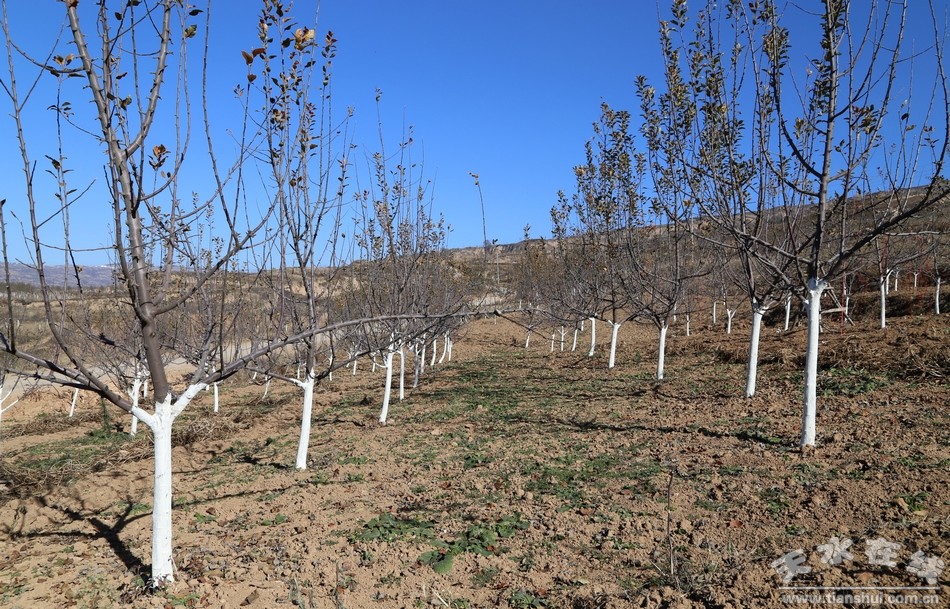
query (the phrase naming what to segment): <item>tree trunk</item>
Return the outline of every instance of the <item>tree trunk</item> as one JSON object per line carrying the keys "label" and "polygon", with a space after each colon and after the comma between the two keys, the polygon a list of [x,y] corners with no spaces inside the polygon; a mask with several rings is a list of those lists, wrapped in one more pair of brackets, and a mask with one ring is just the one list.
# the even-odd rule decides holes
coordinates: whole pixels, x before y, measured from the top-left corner
{"label": "tree trunk", "polygon": [[717,323],[717,301],[718,300],[714,299],[712,305],[712,324],[714,327]]}
{"label": "tree trunk", "polygon": [[577,347],[578,340],[579,328],[575,327],[573,334],[573,340],[571,350],[573,352],[575,352]]}
{"label": "tree trunk", "polygon": [[75,409],[79,393],[79,389],[75,389],[73,395],[70,406],[68,417],[71,418],[74,416]]}
{"label": "tree trunk", "polygon": [[303,403],[301,419],[299,440],[295,466],[297,470],[303,470],[307,469],[307,461],[311,429],[313,396],[314,392],[315,378],[315,370],[311,368],[307,373],[306,379],[297,383],[303,390]]}
{"label": "tree trunk", "polygon": [[[618,323],[608,322],[611,326],[611,337],[608,366],[608,369],[611,369],[615,366],[616,350],[619,330],[622,324]],[[592,329],[593,331],[593,324]]]}
{"label": "tree trunk", "polygon": [[656,374],[657,380],[663,380],[665,371],[665,351],[667,334],[669,325],[665,318],[659,327],[658,361],[657,364],[657,370]]}
{"label": "tree trunk", "polygon": [[808,289],[808,320],[804,379],[805,383],[804,392],[803,418],[800,447],[815,446],[816,428],[817,372],[821,306],[821,295],[827,287],[827,282],[810,279]]}
{"label": "tree trunk", "polygon": [[937,276],[935,283],[935,301],[934,305],[935,315],[940,315],[940,296],[942,280],[941,276]]}
{"label": "tree trunk", "polygon": [[172,540],[172,499],[173,495],[172,474],[172,427],[176,418],[206,385],[200,383],[188,387],[173,405],[170,393],[162,402],[155,401],[155,414],[148,413],[137,407],[132,412],[149,427],[153,434],[154,448],[152,528],[152,587],[159,587],[174,581],[173,545]]}
{"label": "tree trunk", "polygon": [[387,420],[389,404],[390,400],[392,383],[393,367],[393,358],[396,351],[388,350],[385,358],[385,362],[384,366],[386,371],[384,392],[380,418],[379,420],[381,424],[385,424]]}
{"label": "tree trunk", "polygon": [[730,309],[726,308],[727,320],[727,326],[726,328],[727,334],[731,334],[732,326],[733,319],[737,310],[735,309]]}
{"label": "tree trunk", "polygon": [[399,394],[398,398],[400,402],[404,400],[405,376],[405,362],[404,349],[405,348],[401,347],[397,352],[400,358],[399,385]]}
{"label": "tree trunk", "polygon": [[596,339],[596,318],[590,317],[589,319],[591,323],[591,339],[589,352],[587,357],[593,357],[595,349]]}
{"label": "tree trunk", "polygon": [[791,304],[792,298],[790,294],[786,298],[785,310],[784,331],[788,331],[790,326],[790,320]]}
{"label": "tree trunk", "polygon": [[691,335],[690,330],[690,323],[691,319],[689,314],[687,314],[685,318],[685,334],[688,338]]}
{"label": "tree trunk", "polygon": [[888,275],[883,275],[879,281],[879,304],[880,308],[879,315],[879,323],[880,329],[886,329],[886,305],[887,291],[886,286],[888,282]]}
{"label": "tree trunk", "polygon": [[757,365],[762,319],[767,309],[761,306],[757,303],[753,303],[753,313],[749,352],[749,358],[747,372],[747,378],[745,394],[747,398],[753,397],[756,389],[757,375]]}

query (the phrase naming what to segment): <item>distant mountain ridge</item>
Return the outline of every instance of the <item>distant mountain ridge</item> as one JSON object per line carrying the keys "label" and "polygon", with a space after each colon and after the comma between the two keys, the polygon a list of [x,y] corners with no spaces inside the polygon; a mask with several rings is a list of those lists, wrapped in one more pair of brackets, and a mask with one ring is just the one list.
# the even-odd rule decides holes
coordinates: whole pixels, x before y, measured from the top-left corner
{"label": "distant mountain ridge", "polygon": [[[84,287],[104,287],[114,284],[115,267],[108,265],[80,265],[79,277]],[[44,265],[48,284],[61,287],[65,281],[69,287],[74,288],[77,284],[74,268],[62,265]],[[21,263],[12,263],[9,268],[10,274],[10,283],[15,284],[24,284],[34,286],[39,286],[39,279],[34,268]]]}

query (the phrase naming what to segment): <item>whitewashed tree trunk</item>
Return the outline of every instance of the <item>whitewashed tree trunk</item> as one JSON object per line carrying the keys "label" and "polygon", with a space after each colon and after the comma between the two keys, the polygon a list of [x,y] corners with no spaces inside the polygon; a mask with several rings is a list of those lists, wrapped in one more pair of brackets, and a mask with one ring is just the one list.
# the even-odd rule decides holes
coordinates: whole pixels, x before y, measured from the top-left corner
{"label": "whitewashed tree trunk", "polygon": [[269,392],[269,388],[271,383],[271,378],[268,376],[265,381],[263,394],[262,395],[262,400],[266,398]]}
{"label": "whitewashed tree trunk", "polygon": [[399,401],[403,401],[405,396],[405,361],[404,348],[401,346],[397,352],[400,358],[399,383],[399,393],[398,397]]}
{"label": "whitewashed tree trunk", "polygon": [[913,279],[913,288],[915,292],[918,288],[918,281],[919,271],[915,271],[912,273]]}
{"label": "whitewashed tree trunk", "polygon": [[573,336],[571,351],[574,352],[576,351],[578,341],[578,337],[580,329],[579,327],[575,327],[574,329]]}
{"label": "whitewashed tree trunk", "polygon": [[727,326],[726,328],[727,334],[731,334],[732,326],[733,319],[736,313],[737,309],[732,309],[726,308],[727,320]]}
{"label": "whitewashed tree trunk", "polygon": [[665,371],[665,351],[667,334],[669,325],[668,321],[664,320],[659,328],[658,360],[656,376],[657,380],[663,380]]}
{"label": "whitewashed tree trunk", "polygon": [[450,351],[451,347],[451,340],[450,336],[448,332],[446,332],[443,338],[444,338],[443,351],[439,358],[438,363],[442,364],[445,359]]}
{"label": "whitewashed tree trunk", "polygon": [[526,339],[524,344],[524,348],[527,349],[529,348],[531,335],[531,330],[529,329],[526,334]]}
{"label": "whitewashed tree trunk", "polygon": [[566,337],[566,328],[562,325],[559,330],[560,334],[560,344],[559,349],[562,353],[565,349]]}
{"label": "whitewashed tree trunk", "polygon": [[426,338],[424,335],[421,340],[421,349],[419,357],[419,369],[420,377],[425,371],[427,351],[427,343]]}
{"label": "whitewashed tree trunk", "polygon": [[19,401],[18,399],[5,406],[3,404],[6,400],[12,394],[12,390],[9,390],[5,396],[3,393],[3,384],[0,384],[0,430],[2,430],[2,417],[4,413],[15,405]]}
{"label": "whitewashed tree trunk", "polygon": [[618,341],[618,334],[622,323],[607,322],[611,325],[611,337],[608,366],[608,369],[612,369],[615,365],[617,341]]}
{"label": "whitewashed tree trunk", "polygon": [[358,360],[355,356],[352,362],[352,376],[355,376],[357,373],[357,366]]}
{"label": "whitewashed tree trunk", "polygon": [[685,317],[685,334],[688,338],[691,334],[690,333],[690,316],[688,313]]}
{"label": "whitewashed tree trunk", "polygon": [[784,330],[788,332],[790,325],[790,319],[792,296],[788,295],[786,298],[785,309]]}
{"label": "whitewashed tree trunk", "polygon": [[940,315],[940,301],[942,278],[938,275],[935,282],[935,298],[934,305],[935,315]]}
{"label": "whitewashed tree trunk", "polygon": [[810,279],[808,287],[808,320],[806,350],[805,358],[803,420],[800,447],[814,446],[816,437],[817,383],[817,372],[821,309],[821,295],[828,286],[827,282]]}
{"label": "whitewashed tree trunk", "polygon": [[894,279],[892,291],[896,293],[898,288],[899,270],[895,270],[893,273],[894,277]]}
{"label": "whitewashed tree trunk", "polygon": [[396,351],[390,350],[386,352],[385,361],[385,381],[383,401],[379,420],[381,424],[385,424],[387,420],[391,393],[393,370],[393,358]]}
{"label": "whitewashed tree trunk", "polygon": [[312,419],[312,412],[314,389],[316,377],[315,370],[311,368],[307,373],[306,378],[301,381],[297,381],[296,384],[303,389],[303,399],[299,439],[295,465],[297,470],[303,470],[307,469],[307,460],[309,449]]}
{"label": "whitewashed tree trunk", "polygon": [[213,411],[216,415],[219,411],[219,386],[218,388],[219,383],[215,382],[213,385]]}
{"label": "whitewashed tree trunk", "polygon": [[717,307],[718,301],[714,298],[712,305],[712,324],[714,327],[717,323]]}
{"label": "whitewashed tree trunk", "polygon": [[[141,373],[137,372],[135,377],[130,395],[133,411],[138,407],[143,381]],[[133,414],[131,414],[130,430],[129,433],[133,437],[137,435],[138,418]]]}
{"label": "whitewashed tree trunk", "polygon": [[451,337],[447,335],[447,361],[451,363],[453,355],[454,342]]}
{"label": "whitewashed tree trunk", "polygon": [[589,318],[590,322],[591,336],[590,347],[588,357],[593,357],[595,349],[596,341],[596,318],[591,317]]}
{"label": "whitewashed tree trunk", "polygon": [[431,367],[435,366],[437,359],[437,355],[438,351],[437,346],[437,337],[433,337],[432,346],[431,344],[432,353],[431,357],[430,366]]}
{"label": "whitewashed tree trunk", "polygon": [[79,393],[79,389],[74,389],[73,396],[71,401],[70,406],[68,417],[71,418],[74,416],[75,409],[77,402]]}
{"label": "whitewashed tree trunk", "polygon": [[888,291],[886,287],[888,282],[888,275],[880,276],[879,285],[879,323],[880,329],[886,329],[886,300]]}
{"label": "whitewashed tree trunk", "polygon": [[159,587],[174,581],[174,573],[172,533],[172,501],[173,495],[172,470],[172,427],[176,418],[206,385],[199,383],[188,387],[184,393],[173,403],[170,394],[161,401],[155,401],[155,413],[149,413],[137,407],[131,412],[150,428],[153,434],[154,468],[153,481],[152,530],[152,586]]}
{"label": "whitewashed tree trunk", "polygon": [[552,332],[552,334],[550,342],[550,352],[553,353],[555,349],[555,341],[556,333]]}
{"label": "whitewashed tree trunk", "polygon": [[753,308],[752,326],[750,339],[749,356],[745,394],[747,398],[753,397],[755,393],[757,380],[757,366],[762,320],[767,308],[762,306],[757,303],[753,303],[752,310]]}

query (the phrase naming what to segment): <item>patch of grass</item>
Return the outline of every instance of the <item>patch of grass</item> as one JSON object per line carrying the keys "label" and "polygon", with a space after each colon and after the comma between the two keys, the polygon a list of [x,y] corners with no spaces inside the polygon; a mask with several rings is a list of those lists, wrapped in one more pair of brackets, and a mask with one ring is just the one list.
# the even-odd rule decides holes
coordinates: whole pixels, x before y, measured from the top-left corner
{"label": "patch of grass", "polygon": [[476,587],[480,588],[488,586],[500,572],[500,569],[496,567],[486,567],[477,571],[471,578],[472,584]]}
{"label": "patch of grass", "polygon": [[819,394],[824,397],[833,396],[840,396],[853,397],[869,393],[889,385],[890,381],[887,377],[881,374],[876,374],[860,368],[841,368],[833,367],[826,370],[820,371],[818,380]]}
{"label": "patch of grass", "polygon": [[473,524],[457,538],[449,543],[441,540],[433,540],[429,542],[437,548],[423,554],[418,558],[421,563],[430,565],[436,573],[445,574],[451,570],[455,557],[465,552],[470,552],[485,556],[490,556],[500,553],[503,549],[499,544],[500,540],[512,537],[519,531],[528,528],[529,523],[521,518],[520,514],[516,513],[493,524]]}
{"label": "patch of grass", "polygon": [[771,487],[758,492],[759,496],[765,504],[767,511],[771,514],[779,514],[788,510],[790,505],[783,491],[777,487]]}
{"label": "patch of grass", "polygon": [[361,530],[353,533],[350,537],[351,541],[361,541],[365,542],[380,541],[391,542],[399,540],[408,540],[412,541],[421,540],[426,541],[435,538],[434,523],[413,519],[407,519],[397,518],[388,512],[380,515],[366,523]]}
{"label": "patch of grass", "polygon": [[281,513],[277,513],[273,518],[261,521],[261,526],[272,526],[282,524],[288,521],[290,518],[286,515]]}
{"label": "patch of grass", "polygon": [[516,609],[526,609],[548,607],[548,601],[537,593],[530,592],[526,590],[517,590],[511,594],[508,601],[511,608]]}

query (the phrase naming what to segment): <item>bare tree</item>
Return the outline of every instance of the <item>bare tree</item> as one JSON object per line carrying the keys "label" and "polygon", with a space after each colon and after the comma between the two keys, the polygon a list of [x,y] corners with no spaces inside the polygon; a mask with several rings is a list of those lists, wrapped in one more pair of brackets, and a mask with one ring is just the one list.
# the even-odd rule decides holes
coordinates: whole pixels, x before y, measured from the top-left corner
{"label": "bare tree", "polygon": [[[792,260],[799,285],[803,285],[808,306],[808,337],[806,346],[805,385],[801,447],[814,445],[819,331],[822,294],[856,263],[863,251],[877,239],[906,225],[910,219],[947,200],[948,182],[942,178],[950,130],[946,75],[943,63],[944,34],[931,5],[929,13],[916,18],[924,50],[910,55],[903,44],[909,37],[908,2],[853,3],[846,0],[827,0],[815,22],[819,46],[808,57],[806,81],[797,81],[804,44],[784,22],[794,7],[781,12],[773,1],[749,3],[730,2],[726,9],[736,28],[748,34],[757,105],[763,110],[762,127],[768,147],[764,152],[766,166],[776,182],[789,244],[747,235],[778,255]],[[925,59],[931,62],[935,83],[924,99],[912,99],[914,64]],[[862,196],[877,191],[885,193],[880,196]]]}
{"label": "bare tree", "polygon": [[[9,68],[3,81],[22,159],[24,198],[14,209],[4,205],[3,217],[23,218],[31,265],[36,270],[49,340],[24,342],[12,324],[0,332],[0,346],[19,363],[7,369],[47,382],[93,392],[139,419],[154,435],[154,491],[152,521],[152,583],[157,586],[173,580],[171,430],[175,420],[200,391],[242,370],[248,363],[334,327],[325,326],[269,336],[247,351],[245,337],[235,335],[248,311],[259,305],[247,264],[263,259],[255,253],[265,246],[277,221],[277,207],[247,205],[254,196],[245,185],[245,168],[266,155],[265,128],[281,117],[260,112],[268,107],[252,72],[235,91],[244,121],[232,126],[235,152],[225,164],[219,149],[204,73],[209,69],[211,3],[200,9],[172,0],[130,2],[113,12],[105,2],[90,5],[70,0],[63,3],[68,54],[52,46],[45,57],[24,57],[12,37],[18,29],[12,25],[3,2],[3,33]],[[94,190],[112,214],[112,250],[125,296],[105,320],[99,303],[85,293],[69,216],[74,205]],[[133,362],[126,346],[112,336],[115,330],[134,332],[153,390],[154,410],[135,406],[101,364],[104,360]],[[315,43],[310,27],[290,28],[282,3],[271,1],[276,20],[262,12],[258,39],[248,57],[274,44],[285,50],[302,52]],[[51,143],[30,134],[28,116],[53,108],[57,138]],[[52,253],[61,253],[78,287],[75,294],[52,282],[47,272]],[[186,167],[209,177],[199,185],[207,192],[185,191],[182,181]],[[102,158],[99,169],[85,176],[69,160],[78,156]],[[191,124],[198,113],[204,126],[205,151],[193,150]],[[50,99],[43,99],[46,88],[36,86],[45,79],[56,79]],[[47,164],[48,172],[38,174],[36,158]],[[197,95],[188,85],[202,83]],[[185,373],[180,381],[173,365]],[[5,246],[4,263],[11,262]]]}
{"label": "bare tree", "polygon": [[602,104],[600,120],[593,125],[594,135],[586,145],[586,163],[574,168],[577,185],[576,193],[569,198],[562,192],[558,193],[558,205],[552,209],[552,232],[557,244],[558,261],[564,278],[564,289],[554,297],[560,299],[561,306],[580,315],[590,318],[592,338],[590,355],[593,355],[595,323],[599,319],[610,324],[611,338],[608,368],[614,368],[618,333],[622,325],[637,316],[624,276],[631,263],[629,256],[633,252],[627,245],[632,233],[643,224],[640,205],[640,187],[645,170],[645,157],[635,151],[630,127],[630,113]]}

